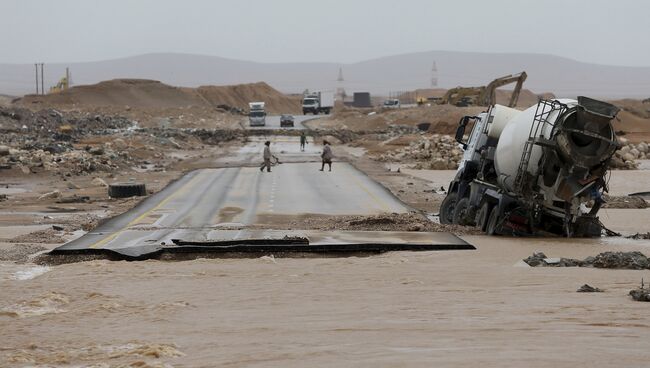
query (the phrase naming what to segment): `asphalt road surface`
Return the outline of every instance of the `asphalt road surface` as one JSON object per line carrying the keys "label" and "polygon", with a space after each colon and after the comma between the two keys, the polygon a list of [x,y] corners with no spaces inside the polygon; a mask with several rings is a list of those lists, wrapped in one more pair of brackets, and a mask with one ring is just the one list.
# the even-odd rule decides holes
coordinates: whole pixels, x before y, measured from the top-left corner
{"label": "asphalt road surface", "polygon": [[294,115],[294,128],[280,126],[280,116],[266,116],[266,126],[261,126],[251,127],[247,118],[242,122],[242,126],[246,129],[256,130],[273,129],[277,129],[300,130],[305,129],[303,124],[304,122],[326,116],[328,115]]}
{"label": "asphalt road surface", "polygon": [[[319,153],[322,147],[310,143],[304,152],[300,152],[298,137],[273,136],[269,137],[255,137],[226,160],[237,160],[234,167],[195,170],[145,200],[132,210],[113,219],[81,237],[56,249],[55,253],[74,252],[84,250],[108,250],[132,257],[138,257],[159,251],[163,247],[169,247],[176,240],[187,242],[204,242],[245,239],[281,239],[286,236],[308,237],[311,244],[374,243],[378,241],[399,244],[406,243],[451,245],[461,247],[468,244],[450,234],[384,232],[377,234],[370,232],[344,232],[290,231],[288,225],[307,216],[370,215],[385,213],[404,213],[411,210],[386,189],[348,163],[334,161],[332,172],[320,170]],[[272,151],[283,163],[273,166],[271,172],[260,171],[261,153],[265,139],[272,140]]]}

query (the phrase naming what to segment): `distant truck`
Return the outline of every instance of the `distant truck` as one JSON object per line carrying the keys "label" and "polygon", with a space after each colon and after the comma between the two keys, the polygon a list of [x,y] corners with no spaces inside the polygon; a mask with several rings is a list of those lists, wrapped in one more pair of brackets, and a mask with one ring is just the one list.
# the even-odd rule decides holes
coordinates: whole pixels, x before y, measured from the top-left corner
{"label": "distant truck", "polygon": [[265,102],[249,102],[249,122],[250,126],[265,126],[265,119],[266,115],[265,106]]}
{"label": "distant truck", "polygon": [[383,108],[390,109],[398,109],[401,107],[400,100],[398,99],[386,99],[383,104]]}
{"label": "distant truck", "polygon": [[306,94],[303,98],[302,103],[302,110],[304,115],[311,113],[317,115],[320,113],[329,114],[334,106],[334,93],[327,91],[323,91],[319,92],[314,92]]}

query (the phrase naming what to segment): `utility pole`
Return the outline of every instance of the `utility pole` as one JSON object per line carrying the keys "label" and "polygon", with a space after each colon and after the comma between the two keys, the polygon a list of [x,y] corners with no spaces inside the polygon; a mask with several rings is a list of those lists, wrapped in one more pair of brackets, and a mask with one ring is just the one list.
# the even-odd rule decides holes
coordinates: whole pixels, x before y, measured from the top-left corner
{"label": "utility pole", "polygon": [[41,68],[41,94],[45,95],[44,90],[44,63],[42,63],[40,64]]}
{"label": "utility pole", "polygon": [[39,88],[38,71],[38,65],[39,64],[35,63],[35,73],[36,91],[36,95],[40,94],[39,93]]}

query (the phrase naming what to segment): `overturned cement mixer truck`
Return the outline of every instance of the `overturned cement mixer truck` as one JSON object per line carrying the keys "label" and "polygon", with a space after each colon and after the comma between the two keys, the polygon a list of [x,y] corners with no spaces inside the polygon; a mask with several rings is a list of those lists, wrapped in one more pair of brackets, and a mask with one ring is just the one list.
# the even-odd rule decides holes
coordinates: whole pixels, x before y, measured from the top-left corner
{"label": "overturned cement mixer truck", "polygon": [[[607,191],[606,176],[610,159],[619,146],[611,122],[618,112],[618,108],[610,104],[585,97],[578,97],[578,101],[569,99],[540,100],[538,104],[524,111],[496,105],[477,116],[466,116],[461,119],[455,138],[464,148],[464,157],[441,205],[440,223],[478,226],[489,235],[535,235],[554,234],[572,237],[600,236],[604,228],[596,215],[603,201],[602,194]],[[465,130],[473,125],[465,143]]]}

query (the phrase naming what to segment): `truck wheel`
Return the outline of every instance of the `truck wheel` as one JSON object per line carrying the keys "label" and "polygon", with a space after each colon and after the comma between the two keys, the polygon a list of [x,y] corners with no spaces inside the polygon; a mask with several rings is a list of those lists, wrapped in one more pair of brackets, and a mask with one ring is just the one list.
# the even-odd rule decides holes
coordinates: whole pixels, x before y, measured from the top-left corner
{"label": "truck wheel", "polygon": [[453,221],[452,219],[453,224],[463,225],[464,226],[469,225],[469,221],[467,219],[469,208],[469,198],[466,197],[459,200],[456,204],[453,215]]}
{"label": "truck wheel", "polygon": [[490,204],[486,202],[484,203],[483,203],[477,214],[476,221],[476,225],[480,230],[485,232],[486,230],[488,217],[490,213]]}
{"label": "truck wheel", "polygon": [[489,235],[496,235],[497,233],[497,225],[499,221],[499,209],[497,204],[496,206],[494,206],[490,212],[487,223],[486,228],[486,234]]}
{"label": "truck wheel", "polygon": [[108,195],[112,198],[124,198],[136,196],[146,196],[147,194],[146,187],[144,183],[114,183],[109,185],[108,191]]}
{"label": "truck wheel", "polygon": [[454,209],[456,205],[457,199],[457,193],[449,193],[441,203],[440,212],[439,216],[441,224],[453,224],[453,219]]}
{"label": "truck wheel", "polygon": [[319,111],[318,110],[314,110],[313,113],[313,115],[318,115],[319,113]]}

